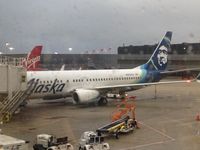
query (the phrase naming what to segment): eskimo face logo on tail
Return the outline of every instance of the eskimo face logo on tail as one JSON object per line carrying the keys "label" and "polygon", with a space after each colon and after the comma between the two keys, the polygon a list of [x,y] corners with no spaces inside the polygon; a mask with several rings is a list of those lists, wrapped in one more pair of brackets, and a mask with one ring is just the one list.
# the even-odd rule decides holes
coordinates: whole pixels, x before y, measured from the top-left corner
{"label": "eskimo face logo on tail", "polygon": [[165,46],[161,46],[158,51],[157,57],[158,59],[158,63],[161,67],[166,65],[167,63],[167,56],[168,58],[167,53],[167,48]]}

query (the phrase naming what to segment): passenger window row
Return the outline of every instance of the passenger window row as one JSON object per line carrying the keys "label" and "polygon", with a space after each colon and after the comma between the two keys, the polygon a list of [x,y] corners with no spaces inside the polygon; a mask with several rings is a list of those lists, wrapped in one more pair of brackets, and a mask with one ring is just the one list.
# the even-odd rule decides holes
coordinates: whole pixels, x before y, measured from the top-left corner
{"label": "passenger window row", "polygon": [[[86,79],[87,82],[98,81],[110,81],[123,80],[127,80],[140,79],[140,77],[121,77],[117,78],[98,78]],[[81,79],[73,79],[73,82],[82,82],[85,80]]]}
{"label": "passenger window row", "polygon": [[[55,82],[51,80],[43,80],[45,81],[40,81],[40,84],[46,84],[44,83],[51,84]],[[56,83],[63,83],[63,81],[61,80],[57,80]],[[68,82],[69,82],[69,80],[65,81]]]}
{"label": "passenger window row", "polygon": [[[133,79],[137,80],[141,78],[139,77],[118,77],[114,78],[99,78],[85,79],[86,80],[85,81],[89,82],[98,81],[109,81],[124,80],[135,80]],[[40,84],[51,84],[55,82],[51,80],[43,80],[45,81],[40,81]],[[74,79],[71,81],[76,82],[83,82],[84,80],[82,79]],[[61,80],[57,80],[56,84],[57,83],[63,83],[63,81]],[[66,80],[67,84],[69,81],[70,80]]]}

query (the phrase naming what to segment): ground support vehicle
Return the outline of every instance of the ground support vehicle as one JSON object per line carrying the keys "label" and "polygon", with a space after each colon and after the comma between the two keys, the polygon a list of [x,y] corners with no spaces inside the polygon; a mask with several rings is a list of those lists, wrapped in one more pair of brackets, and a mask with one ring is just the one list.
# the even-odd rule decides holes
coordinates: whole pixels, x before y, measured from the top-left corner
{"label": "ground support vehicle", "polygon": [[0,135],[0,150],[28,150],[28,142],[23,140],[18,139],[13,137],[1,134]]}
{"label": "ground support vehicle", "polygon": [[104,142],[104,138],[101,136],[100,136],[96,133],[92,131],[87,131],[83,133],[80,139],[79,144],[79,150],[110,150],[110,148],[109,144]]}
{"label": "ground support vehicle", "polygon": [[128,133],[132,131],[136,128],[137,128],[137,121],[133,119],[129,119],[131,118],[128,116],[127,116],[123,118],[115,121],[104,126],[97,129],[98,136],[99,135],[105,134],[110,135],[114,135],[116,138],[117,139],[119,138],[119,134],[122,133]]}
{"label": "ground support vehicle", "polygon": [[74,150],[73,146],[68,142],[68,137],[56,138],[55,136],[46,134],[39,134],[41,135],[37,135],[36,143],[33,147],[34,150]]}

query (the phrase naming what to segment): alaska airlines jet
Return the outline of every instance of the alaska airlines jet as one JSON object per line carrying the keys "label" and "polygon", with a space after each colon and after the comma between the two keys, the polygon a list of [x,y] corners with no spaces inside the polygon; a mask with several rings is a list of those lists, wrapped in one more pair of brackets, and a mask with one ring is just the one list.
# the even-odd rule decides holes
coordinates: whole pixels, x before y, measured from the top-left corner
{"label": "alaska airlines jet", "polygon": [[33,80],[35,83],[30,98],[41,98],[46,99],[51,98],[62,98],[72,96],[75,102],[75,103],[79,104],[83,103],[96,102],[100,105],[107,104],[106,94],[109,92],[116,92],[123,93],[127,91],[130,91],[139,89],[149,85],[174,83],[185,82],[187,81],[184,81],[159,82],[161,78],[161,74],[163,73],[167,66],[167,55],[170,48],[170,43],[172,35],[172,32],[167,32],[154,51],[147,63],[132,69],[123,69],[101,70],[77,70],[69,71],[65,70],[59,71],[27,71],[27,79],[30,84]]}

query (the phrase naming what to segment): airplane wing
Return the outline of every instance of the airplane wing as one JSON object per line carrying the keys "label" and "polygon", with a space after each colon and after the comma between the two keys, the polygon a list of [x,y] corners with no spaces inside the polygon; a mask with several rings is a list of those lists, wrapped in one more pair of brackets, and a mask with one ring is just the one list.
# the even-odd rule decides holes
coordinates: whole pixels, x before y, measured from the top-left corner
{"label": "airplane wing", "polygon": [[160,72],[160,74],[164,74],[177,73],[182,72],[195,71],[200,71],[200,68],[190,68],[186,69],[180,69],[176,70],[166,71]]}
{"label": "airplane wing", "polygon": [[117,85],[112,85],[114,86],[110,85],[106,86],[101,86],[93,88],[91,89],[101,90],[116,89],[120,88],[124,88],[128,87],[132,88],[136,87],[136,88],[148,86],[152,85],[167,84],[183,83],[189,83],[197,80],[195,79],[193,80],[188,80],[172,81],[168,81],[158,82],[142,83],[129,84]]}
{"label": "airplane wing", "polygon": [[100,90],[104,90],[113,89],[125,88],[129,87],[132,88],[136,87],[136,88],[148,86],[153,85],[168,84],[183,83],[190,83],[196,81],[200,81],[200,73],[199,73],[196,78],[195,78],[192,80],[186,80],[170,81],[165,81],[155,82],[143,83],[127,84],[119,85],[115,85],[101,86],[93,88],[92,89]]}

